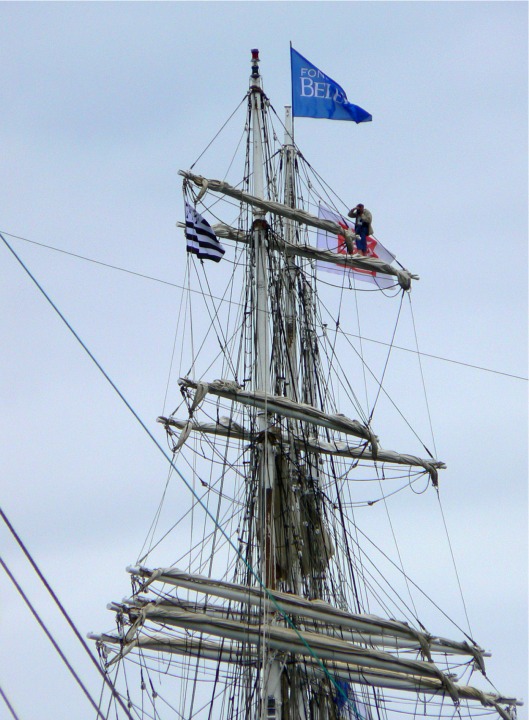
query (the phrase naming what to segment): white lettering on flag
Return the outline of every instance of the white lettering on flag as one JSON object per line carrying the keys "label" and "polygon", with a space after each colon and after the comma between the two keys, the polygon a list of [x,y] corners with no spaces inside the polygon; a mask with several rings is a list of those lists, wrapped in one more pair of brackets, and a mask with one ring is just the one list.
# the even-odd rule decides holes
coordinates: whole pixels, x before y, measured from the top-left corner
{"label": "white lettering on flag", "polygon": [[[316,268],[341,275],[348,274],[353,275],[354,279],[373,283],[384,289],[395,285],[395,277],[378,272],[357,268],[352,268],[346,265],[329,263],[318,261]],[[344,236],[331,234],[319,229],[317,235],[317,248],[324,250],[329,250],[335,253],[347,255],[347,248]],[[390,264],[395,260],[395,256],[383,246],[381,242],[372,235],[367,237],[367,257],[378,258]],[[347,221],[337,213],[320,204],[318,217],[335,222],[345,229],[354,230],[354,224]]]}
{"label": "white lettering on flag", "polygon": [[[310,77],[300,77],[300,93],[302,97],[312,97],[320,99],[330,99],[337,103],[343,104],[346,99],[338,87],[328,82],[319,81],[315,81]],[[310,75],[310,70],[306,68],[302,68],[302,74],[305,69]]]}

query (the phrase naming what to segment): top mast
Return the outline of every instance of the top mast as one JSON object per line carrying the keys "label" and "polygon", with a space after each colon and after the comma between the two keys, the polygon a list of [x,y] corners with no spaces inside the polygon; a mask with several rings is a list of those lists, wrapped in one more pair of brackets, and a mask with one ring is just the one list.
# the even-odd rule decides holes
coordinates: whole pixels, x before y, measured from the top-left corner
{"label": "top mast", "polygon": [[[254,321],[255,371],[254,388],[268,395],[270,391],[270,351],[268,309],[267,226],[264,209],[256,208],[253,215],[252,242],[255,267],[255,300]],[[276,568],[274,528],[273,518],[274,492],[276,482],[274,452],[268,437],[269,414],[265,408],[258,412],[258,427],[263,437],[258,457],[259,505],[259,541],[261,560],[260,572],[265,586],[270,589],[276,589]],[[254,194],[264,200],[263,143],[263,102],[259,64],[259,51],[252,48],[250,87]],[[262,691],[260,713],[261,720],[282,720],[281,665],[264,643],[261,671]],[[267,624],[273,622],[272,615],[265,619],[264,630],[265,636]]]}
{"label": "top mast", "polygon": [[[252,242],[255,267],[254,284],[255,299],[254,318],[254,390],[270,394],[270,351],[268,309],[267,226],[264,218],[266,211],[257,207],[254,211],[252,227]],[[269,414],[265,407],[258,412],[258,427],[263,436],[259,461],[260,499],[260,521],[261,576],[265,585],[271,589],[275,588],[275,555],[272,525],[272,496],[274,481],[274,462],[273,451],[267,435]],[[253,163],[252,169],[254,190],[256,196],[264,199],[264,183],[262,133],[263,116],[261,80],[259,72],[259,50],[252,49],[250,88]]]}
{"label": "top mast", "polygon": [[[255,349],[256,353],[255,368],[256,372],[255,389],[266,392],[270,392],[270,379],[268,353],[267,287],[268,283],[266,255],[266,225],[264,218],[266,211],[258,208],[254,208],[252,235],[255,255],[256,275],[256,298]],[[261,78],[259,72],[259,52],[256,48],[251,50],[252,56],[250,84],[252,128],[253,172],[253,187],[255,196],[264,200],[263,148],[262,143],[262,97]],[[266,425],[266,420],[263,421],[261,431]]]}
{"label": "top mast", "polygon": [[[294,297],[294,289],[296,284],[298,268],[294,256],[290,256],[287,260],[289,280],[286,287],[285,298],[285,317],[286,353],[287,357],[285,371],[287,379],[286,395],[296,401],[300,402],[299,391],[299,370],[297,348],[297,321]],[[284,190],[284,203],[290,207],[295,208],[294,159],[295,148],[293,143],[292,110],[290,106],[285,106],[285,129],[283,155],[285,171]],[[292,246],[296,240],[292,219],[285,218],[285,240]]]}

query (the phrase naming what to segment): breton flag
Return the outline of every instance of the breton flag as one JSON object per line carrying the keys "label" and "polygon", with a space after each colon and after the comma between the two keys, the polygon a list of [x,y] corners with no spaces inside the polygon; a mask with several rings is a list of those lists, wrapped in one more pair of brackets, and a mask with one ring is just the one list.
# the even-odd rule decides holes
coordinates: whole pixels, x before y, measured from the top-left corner
{"label": "breton flag", "polygon": [[345,92],[341,86],[321,71],[295,50],[291,47],[292,104],[292,116],[354,121],[358,123],[372,121],[372,116],[360,107],[349,102]]}
{"label": "breton flag", "polygon": [[[395,277],[378,272],[357,268],[352,268],[345,265],[335,264],[318,261],[316,268],[342,275],[347,274],[354,276],[354,279],[372,283],[381,289],[385,289],[394,286],[396,282]],[[329,250],[333,252],[346,255],[347,249],[344,236],[328,233],[318,228],[317,239],[317,248],[324,250]],[[396,256],[386,249],[374,235],[369,235],[367,239],[367,257],[378,258],[389,264],[393,262]],[[354,231],[354,223],[347,221],[339,214],[320,204],[318,217],[335,222],[345,229],[349,228]]]}
{"label": "breton flag", "polygon": [[225,249],[218,240],[207,220],[200,215],[191,205],[185,202],[186,220],[186,225],[185,234],[187,241],[187,252],[194,254],[201,259],[208,259],[216,262],[220,261],[225,252]]}

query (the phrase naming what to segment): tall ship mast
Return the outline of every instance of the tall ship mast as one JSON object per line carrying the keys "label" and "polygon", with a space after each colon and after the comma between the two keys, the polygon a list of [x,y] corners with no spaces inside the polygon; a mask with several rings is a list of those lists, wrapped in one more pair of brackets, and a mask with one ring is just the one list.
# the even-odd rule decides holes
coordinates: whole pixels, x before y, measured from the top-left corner
{"label": "tall ship mast", "polygon": [[397,563],[390,560],[362,530],[361,512],[406,490],[436,492],[444,463],[425,448],[385,449],[376,414],[378,395],[365,407],[349,371],[353,352],[350,336],[322,300],[317,281],[330,268],[325,295],[354,293],[367,275],[373,290],[397,301],[407,294],[416,275],[385,257],[343,252],[355,239],[355,231],[335,206],[333,196],[295,145],[290,106],[281,121],[262,88],[258,51],[252,49],[242,171],[237,181],[211,178],[191,170],[182,171],[188,240],[194,233],[176,351],[181,369],[175,410],[159,417],[173,457],[166,496],[138,562],[128,568],[133,583],[130,596],[109,606],[116,616],[116,629],[94,636],[106,672],[126,699],[133,717],[211,720],[373,720],[427,717],[496,717],[513,720],[519,701],[496,691],[486,675],[486,652],[468,631],[449,624],[434,604],[425,614],[442,620],[442,630],[426,628],[412,596],[413,584]]}

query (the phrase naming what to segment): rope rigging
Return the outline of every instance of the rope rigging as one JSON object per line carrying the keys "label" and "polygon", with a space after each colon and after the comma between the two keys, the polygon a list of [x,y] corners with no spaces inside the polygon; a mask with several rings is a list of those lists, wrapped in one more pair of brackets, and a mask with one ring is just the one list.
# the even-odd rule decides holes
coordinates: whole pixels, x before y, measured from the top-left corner
{"label": "rope rigging", "polygon": [[[330,311],[319,298],[315,282],[317,262],[287,255],[273,239],[287,236],[300,243],[309,233],[287,216],[252,222],[247,204],[205,200],[206,182],[198,194],[184,181],[184,197],[214,213],[237,212],[233,224],[250,238],[220,274],[206,272],[206,265],[188,257],[185,292],[181,296],[176,324],[183,336],[179,359],[181,400],[171,417],[158,419],[165,425],[169,452],[165,451],[17,255],[8,247],[170,464],[163,493],[139,556],[143,564],[177,528],[190,542],[172,553],[190,576],[204,574],[224,587],[228,578],[234,587],[217,594],[211,584],[181,586],[162,570],[131,569],[132,597],[115,606],[117,631],[115,652],[100,635],[98,643],[112,659],[102,658],[105,667],[122,669],[129,711],[140,717],[158,718],[158,697],[181,719],[222,717],[231,720],[254,717],[262,688],[274,687],[268,676],[274,672],[283,697],[297,702],[307,718],[374,720],[358,708],[372,708],[380,719],[391,717],[386,703],[392,698],[392,683],[378,686],[369,678],[388,663],[400,682],[423,683],[421,672],[455,703],[447,713],[459,714],[460,706],[452,672],[467,672],[482,651],[477,646],[469,659],[431,660],[431,639],[419,618],[412,590],[427,596],[407,576],[387,502],[425,477],[436,486],[435,464],[410,456],[382,455],[371,425],[383,396],[400,412],[384,386],[405,296],[399,290],[400,300],[381,374],[371,371],[364,352],[358,296],[355,291],[358,336],[342,331],[347,286],[356,288],[356,275],[343,272],[337,306]],[[302,181],[288,186],[287,155],[273,149],[278,137],[269,119],[270,102],[261,94],[265,194],[274,201],[284,194],[292,204],[307,207],[330,197],[326,188],[309,177],[310,166],[297,151],[293,161]],[[281,595],[329,604],[350,614],[373,617],[381,610],[390,618],[406,617],[414,640],[377,640],[377,631],[353,631],[282,608]],[[383,504],[399,561],[395,562],[358,527],[357,509]],[[153,683],[154,674],[185,678],[178,709],[162,698]],[[391,564],[405,582],[409,600],[402,597],[366,551],[366,541]],[[251,171],[252,93],[248,93],[247,141],[243,191],[263,186]],[[170,499],[181,503],[176,475],[193,496],[168,528],[161,514]],[[124,656],[135,650],[142,705],[131,699],[136,676],[129,682]],[[366,401],[363,406],[353,388],[351,358],[357,360],[363,375]],[[177,349],[175,333],[163,406],[165,411]],[[205,301],[199,310],[192,303],[191,274]],[[259,592],[258,602],[239,600],[239,586]],[[275,718],[270,695],[263,698],[259,716]],[[262,383],[256,351],[265,346],[266,383]],[[265,344],[257,342],[260,329],[259,307],[267,317]],[[345,682],[335,666],[341,662],[356,679]],[[332,640],[344,655],[325,661]],[[360,422],[338,414],[342,406],[353,408]],[[338,360],[343,343],[356,355]],[[368,380],[375,383],[375,399],[369,402]],[[419,679],[401,679],[411,666]],[[349,715],[340,715],[335,709],[342,700]],[[213,701],[220,700],[220,716],[213,715]],[[349,661],[345,653],[354,651],[362,658]],[[414,716],[417,700],[411,702],[407,715]],[[317,701],[325,708],[320,715],[313,713]],[[360,338],[360,350],[355,349],[350,337]],[[262,260],[267,273],[253,270]],[[208,683],[207,695],[199,690],[199,684]],[[151,614],[167,606],[166,616]],[[327,312],[333,329],[322,321]],[[443,718],[444,698],[437,707]],[[280,644],[284,635],[292,646]],[[257,401],[264,386],[262,406]],[[266,308],[261,307],[264,288]]]}
{"label": "rope rigging", "polygon": [[[276,305],[272,305],[271,314],[275,319],[275,327],[277,328],[279,341],[276,345],[283,349],[287,337],[286,324],[281,309],[281,302],[280,298],[283,291],[278,288],[270,287],[270,296],[277,299]],[[278,368],[285,366],[290,368],[288,372],[292,373],[291,359],[288,353],[284,354],[280,353],[276,359],[276,364]],[[332,386],[328,383],[332,383],[332,377],[329,373],[326,383],[328,388],[322,395],[320,390],[320,401],[324,401],[324,397],[332,395]],[[334,339],[334,343],[331,347],[330,361],[327,366],[332,366],[332,361],[337,362],[335,344],[338,338],[339,333],[337,332]],[[304,295],[302,290],[298,296],[302,310],[300,317],[306,317],[308,309],[303,300]],[[371,410],[370,416],[372,417],[378,398],[383,390],[382,383],[385,371],[385,369],[382,375],[382,380],[378,382],[378,387],[377,398]],[[219,338],[219,346],[231,363],[231,354],[226,352],[227,344],[224,338],[224,349]],[[273,227],[269,230],[272,232],[283,233],[283,222],[281,218],[278,222],[278,228],[274,231]],[[354,394],[346,372],[341,376],[347,379],[345,381],[348,386],[348,390],[354,398]],[[274,183],[270,191],[271,197],[278,197],[278,192]],[[241,374],[246,378],[251,374],[251,365]],[[272,268],[276,258],[269,252],[269,260]],[[277,378],[283,378],[286,374],[279,369],[276,373]],[[311,362],[320,363],[319,355],[313,355]],[[238,378],[237,370],[232,366],[231,373],[232,377]],[[277,268],[272,275],[275,277],[280,277],[281,271]],[[363,414],[360,404],[356,401],[356,406],[367,421],[367,416]],[[249,326],[246,331],[247,337],[251,337],[253,331]],[[274,176],[272,172],[267,172],[268,184]],[[313,193],[314,184],[306,182],[306,184]],[[273,153],[267,151],[269,160],[274,157]],[[278,386],[276,390],[277,394],[282,394],[282,389]],[[250,181],[250,173],[247,173],[247,182],[249,187]],[[246,307],[252,300],[252,298],[246,298]],[[265,132],[265,148],[268,148],[267,137]],[[343,299],[344,278],[342,281],[342,301]],[[298,277],[301,281],[304,275],[299,273]],[[209,296],[213,295],[208,284]],[[399,308],[399,316],[402,303],[402,296]],[[339,330],[339,319],[337,322],[337,330]],[[390,350],[393,345],[393,341],[389,345]],[[241,340],[241,348],[245,342]],[[246,287],[252,286],[247,282]],[[306,367],[305,373],[310,372]],[[217,315],[217,310],[215,310],[215,318]],[[281,172],[278,176],[280,181]],[[282,158],[281,165],[280,170],[282,170]],[[338,319],[340,312],[338,308]],[[342,386],[345,382],[341,380]],[[387,358],[385,366],[387,368]],[[417,477],[421,477],[420,472]],[[232,287],[233,283],[228,284]],[[408,478],[407,485],[410,482]],[[220,455],[222,458],[222,451]]]}
{"label": "rope rigging", "polygon": [[[272,304],[271,313],[275,320],[275,324],[280,342],[276,343],[281,350],[278,355],[275,361],[275,365],[279,368],[284,367],[289,367],[292,373],[292,362],[288,353],[281,352],[285,346],[285,342],[287,337],[286,322],[283,313],[280,298],[282,293],[278,292],[278,287],[273,284],[270,287],[270,297],[274,299]],[[394,347],[394,340],[402,305],[403,296],[401,294],[401,299],[396,322],[391,343],[389,343],[389,352],[384,367],[380,381],[378,381],[378,391],[370,413],[372,419],[374,410],[383,389],[383,382],[391,349]],[[424,475],[424,472],[417,472],[415,475],[415,480],[412,480],[412,476],[409,472],[406,480],[406,486],[411,486],[411,484]],[[332,387],[328,384],[333,382],[330,374],[327,380],[328,389],[324,394],[326,397],[330,392],[332,395]],[[343,556],[351,558],[355,555],[347,548]],[[386,495],[381,489],[382,500],[388,498],[398,490]],[[278,378],[283,378],[284,374],[281,370],[275,371]],[[331,357],[334,357],[336,353],[335,346],[331,345]],[[269,258],[272,269],[275,261],[274,256],[270,255]],[[334,339],[335,344],[339,334],[339,323],[337,323],[337,332]],[[277,268],[273,273],[273,277],[278,277],[280,273]],[[319,357],[315,354],[312,361],[319,363]],[[301,469],[294,460],[294,466],[297,472]],[[251,337],[252,331],[251,326],[249,326],[247,335]],[[337,588],[336,587],[328,594],[332,595],[337,593]],[[323,512],[326,513],[328,505],[323,505]],[[354,581],[356,570],[350,573]],[[237,377],[236,371],[233,367],[232,372],[233,376]],[[281,395],[281,386],[278,386],[277,391]],[[417,613],[414,611],[413,616],[416,621]],[[245,378],[249,377],[246,371],[243,374]],[[334,585],[334,581],[331,576],[330,582]],[[223,478],[223,472],[221,472],[219,478]],[[345,520],[342,520],[342,524],[345,528]],[[281,226],[277,232],[282,232]],[[320,399],[324,396],[320,392]],[[366,607],[363,603],[359,607]],[[241,347],[245,344],[241,341]],[[247,504],[251,506],[251,500]],[[345,539],[349,535],[345,533]],[[302,293],[298,297],[302,298]],[[339,498],[341,493],[337,493]],[[365,570],[363,573],[365,579]],[[333,460],[330,461],[332,466]],[[302,277],[301,273],[298,277]],[[217,409],[217,417],[219,412]],[[223,452],[221,450],[221,458]],[[373,585],[370,589],[373,590]]]}
{"label": "rope rigging", "polygon": [[[179,476],[204,511],[206,516],[215,522],[214,518],[206,504],[200,499],[193,487],[173,462],[130,404],[73,328],[36,279],[3,237],[2,239],[12,254],[72,334],[104,376],[107,381],[118,395],[149,437]],[[245,557],[240,554],[239,550],[234,544],[230,536],[226,534],[223,528],[219,527],[219,531],[223,534],[227,543],[241,561],[243,565],[257,583],[269,597],[272,603],[288,624],[296,633],[301,641],[315,661],[320,666],[323,673],[330,683],[339,689],[333,677],[329,673],[322,661],[293,624],[289,616],[284,613],[280,606],[263,583],[259,575]]]}

